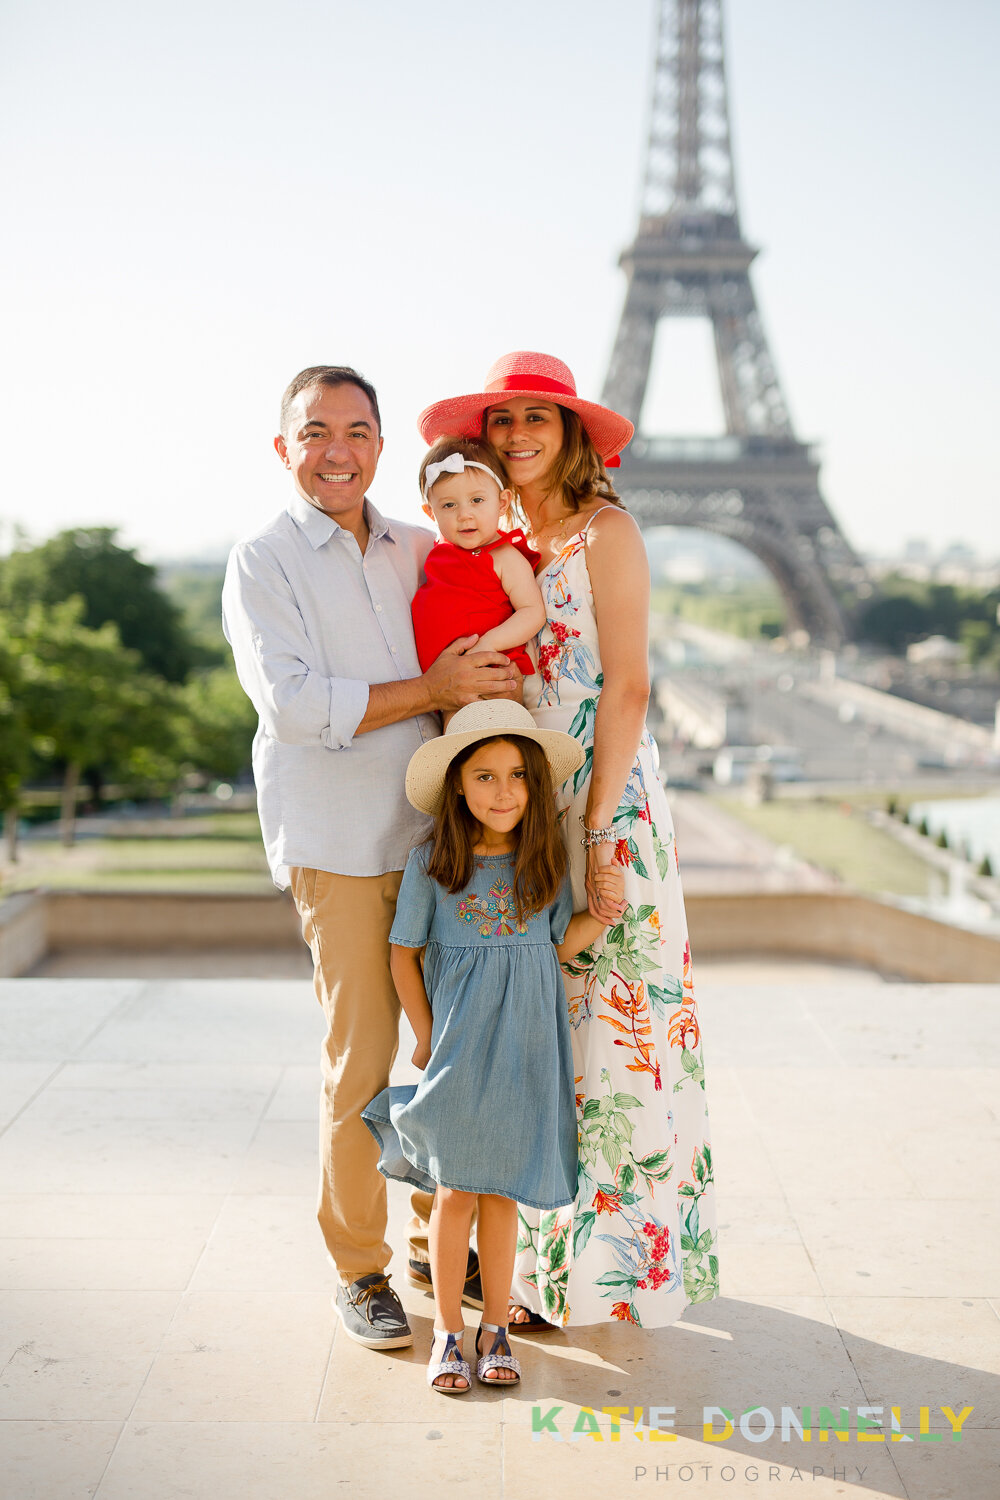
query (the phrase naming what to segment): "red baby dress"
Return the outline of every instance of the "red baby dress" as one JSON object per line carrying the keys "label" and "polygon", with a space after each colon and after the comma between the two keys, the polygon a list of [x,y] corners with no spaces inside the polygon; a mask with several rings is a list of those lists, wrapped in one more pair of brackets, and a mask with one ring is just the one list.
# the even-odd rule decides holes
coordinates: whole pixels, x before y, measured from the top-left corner
{"label": "red baby dress", "polygon": [[[426,671],[440,653],[457,638],[474,634],[480,635],[506,621],[515,612],[494,568],[491,553],[502,544],[512,544],[535,568],[540,556],[529,544],[522,529],[500,534],[495,542],[474,550],[463,549],[451,543],[439,540],[430,551],[425,564],[426,581],[416,592],[411,605],[415,641],[421,670]],[[525,676],[536,670],[526,651],[521,648],[504,652]]]}

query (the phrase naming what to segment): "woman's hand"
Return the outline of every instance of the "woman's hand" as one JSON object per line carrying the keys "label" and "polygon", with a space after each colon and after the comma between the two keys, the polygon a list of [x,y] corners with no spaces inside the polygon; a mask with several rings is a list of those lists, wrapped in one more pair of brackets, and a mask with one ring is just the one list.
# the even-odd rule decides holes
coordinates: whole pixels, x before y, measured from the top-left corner
{"label": "woman's hand", "polygon": [[624,871],[613,862],[615,845],[609,842],[596,845],[587,850],[586,890],[589,910],[592,916],[606,926],[618,921],[624,908]]}
{"label": "woman's hand", "polygon": [[429,1032],[426,1037],[418,1038],[411,1059],[413,1065],[422,1070],[426,1068],[431,1056],[431,1043]]}

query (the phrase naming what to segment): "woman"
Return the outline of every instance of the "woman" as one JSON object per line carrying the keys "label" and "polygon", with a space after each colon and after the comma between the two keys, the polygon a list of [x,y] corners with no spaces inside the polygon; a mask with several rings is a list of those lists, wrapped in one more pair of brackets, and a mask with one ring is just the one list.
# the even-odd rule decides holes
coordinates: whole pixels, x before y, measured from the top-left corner
{"label": "woman", "polygon": [[614,493],[606,468],[632,437],[632,424],[607,408],[579,399],[570,369],[551,357],[519,350],[493,365],[483,392],[439,402],[420,415],[420,430],[428,443],[444,434],[485,436],[501,458],[541,558],[536,574],[547,606],[536,675],[525,680],[524,699],[540,728],[568,730],[585,748],[585,765],[560,791],[576,904],[586,901],[595,917],[609,919],[595,885],[596,870],[615,859],[626,868],[626,911],[600,939],[563,970],[573,1034],[580,1147],[578,1190],[573,1208],[538,1214],[521,1208],[511,1323],[522,1332],[612,1320],[659,1328],[676,1321],[688,1303],[718,1296],[714,1191],[699,1030],[672,823],[657,771],[657,750],[646,728],[649,574],[641,533]]}

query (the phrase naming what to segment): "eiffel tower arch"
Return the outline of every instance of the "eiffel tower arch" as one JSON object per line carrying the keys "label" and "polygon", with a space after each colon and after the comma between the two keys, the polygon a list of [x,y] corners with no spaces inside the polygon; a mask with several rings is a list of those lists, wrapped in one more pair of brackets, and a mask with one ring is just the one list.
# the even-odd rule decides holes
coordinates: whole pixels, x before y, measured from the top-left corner
{"label": "eiffel tower arch", "polygon": [[[601,399],[635,422],[637,433],[624,456],[616,487],[641,525],[687,525],[726,536],[751,549],[776,579],[794,627],[806,631],[814,642],[835,646],[850,634],[851,607],[870,590],[861,564],[820,493],[818,461],[796,437],[768,347],[748,271],[758,251],[743,240],[736,198],[725,75],[721,0],[656,0],[658,18],[650,122],[638,232],[619,260],[628,277],[624,305]],[[726,431],[717,438],[662,437],[642,431],[640,422],[656,332],[662,319],[696,316],[711,322]]]}

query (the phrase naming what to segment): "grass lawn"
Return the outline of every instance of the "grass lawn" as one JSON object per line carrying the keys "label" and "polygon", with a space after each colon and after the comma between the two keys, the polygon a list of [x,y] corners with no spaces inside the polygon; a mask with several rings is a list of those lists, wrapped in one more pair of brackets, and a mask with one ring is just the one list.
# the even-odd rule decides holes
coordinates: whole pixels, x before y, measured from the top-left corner
{"label": "grass lawn", "polygon": [[70,850],[53,841],[24,841],[18,864],[0,866],[0,895],[41,886],[60,889],[109,890],[131,889],[260,894],[273,890],[255,813],[250,812],[144,824],[144,829],[155,829],[146,836],[122,823],[107,837],[80,839]]}
{"label": "grass lawn", "polygon": [[849,887],[864,893],[924,896],[928,893],[930,866],[883,831],[868,824],[862,814],[846,803],[782,799],[752,807],[734,796],[718,799],[727,812],[777,844],[791,847],[797,855],[833,873]]}
{"label": "grass lawn", "polygon": [[963,782],[959,785],[937,782],[926,785],[909,786],[905,791],[865,787],[852,787],[845,794],[845,798],[855,809],[888,811],[890,801],[895,802],[897,816],[907,811],[915,802],[961,800],[996,795],[996,780],[979,782]]}

